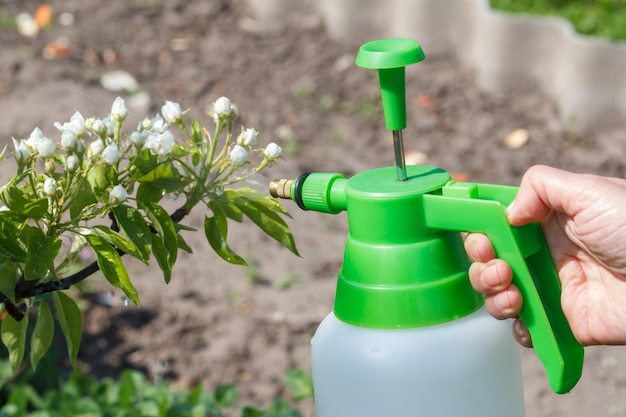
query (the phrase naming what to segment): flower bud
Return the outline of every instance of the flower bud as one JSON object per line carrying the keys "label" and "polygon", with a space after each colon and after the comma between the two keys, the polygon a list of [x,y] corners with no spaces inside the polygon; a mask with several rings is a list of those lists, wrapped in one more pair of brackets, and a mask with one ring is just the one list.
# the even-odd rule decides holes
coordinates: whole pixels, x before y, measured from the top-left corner
{"label": "flower bud", "polygon": [[237,108],[231,102],[227,97],[220,97],[214,102],[213,107],[214,116],[216,120],[225,120],[231,122],[236,118],[237,114]]}
{"label": "flower bud", "polygon": [[56,146],[53,141],[46,137],[42,137],[39,141],[37,145],[37,150],[41,157],[45,159],[53,156],[56,150]]}
{"label": "flower bud", "polygon": [[145,141],[145,137],[143,133],[139,131],[135,131],[131,133],[130,138],[131,142],[138,148],[136,149],[142,149],[144,145]]}
{"label": "flower bud", "polygon": [[83,140],[82,139],[78,139],[80,140],[77,140],[74,152],[78,155],[80,156],[84,154],[85,150],[85,144]]}
{"label": "flower bud", "polygon": [[53,196],[56,192],[57,188],[57,184],[55,180],[54,179],[49,177],[44,182],[43,187],[44,193],[48,196]]}
{"label": "flower bud", "polygon": [[69,152],[73,151],[75,149],[77,140],[77,136],[76,135],[73,131],[69,130],[64,130],[61,135],[61,145],[63,149]]}
{"label": "flower bud", "polygon": [[99,156],[102,152],[104,148],[104,144],[101,139],[97,139],[91,143],[88,150],[88,155],[89,159],[93,159]]}
{"label": "flower bud", "polygon": [[92,119],[87,121],[91,121],[92,122],[87,124],[90,125],[90,129],[95,133],[98,135],[102,135],[106,134],[107,129],[104,123],[101,119]]}
{"label": "flower bud", "polygon": [[127,116],[129,112],[127,107],[126,107],[124,99],[118,96],[114,101],[111,108],[110,117],[113,122],[122,122]]}
{"label": "flower bud", "polygon": [[240,166],[244,164],[247,160],[248,155],[246,149],[243,147],[239,145],[234,145],[230,152],[230,158],[234,166]]}
{"label": "flower bud", "polygon": [[276,159],[280,156],[282,152],[282,148],[278,145],[277,144],[272,142],[267,145],[263,152],[264,156],[269,159]]}
{"label": "flower bud", "polygon": [[75,171],[79,163],[77,155],[73,154],[67,156],[66,160],[65,169],[69,172],[71,172]]}
{"label": "flower bud", "polygon": [[113,205],[117,205],[121,203],[127,199],[127,192],[123,186],[118,184],[118,185],[114,186],[110,192],[109,197],[109,203]]}
{"label": "flower bud", "polygon": [[12,138],[13,143],[15,150],[15,156],[18,166],[22,166],[28,163],[31,155],[27,147],[23,141],[18,142],[15,138]]}
{"label": "flower bud", "polygon": [[257,143],[257,138],[258,132],[253,128],[249,128],[247,129],[241,133],[237,139],[237,144],[244,146],[255,146]]}
{"label": "flower bud", "polygon": [[110,165],[114,165],[118,162],[120,158],[120,154],[118,146],[115,142],[110,142],[103,151],[101,155],[104,162]]}
{"label": "flower bud", "polygon": [[31,154],[37,153],[38,151],[38,147],[39,141],[45,137],[42,132],[37,126],[31,133],[28,139],[24,142]]}
{"label": "flower bud", "polygon": [[180,122],[182,119],[182,109],[178,103],[166,100],[164,105],[162,106],[161,111],[163,117],[166,122],[173,124]]}
{"label": "flower bud", "polygon": [[80,112],[76,111],[71,117],[67,127],[76,135],[79,136],[83,134],[85,130],[85,120]]}

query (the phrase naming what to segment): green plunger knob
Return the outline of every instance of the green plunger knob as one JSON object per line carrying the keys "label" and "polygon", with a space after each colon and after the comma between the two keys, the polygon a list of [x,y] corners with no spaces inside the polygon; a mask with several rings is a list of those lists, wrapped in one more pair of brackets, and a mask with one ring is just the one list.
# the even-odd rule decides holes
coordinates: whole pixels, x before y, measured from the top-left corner
{"label": "green plunger knob", "polygon": [[356,57],[356,65],[364,68],[377,69],[379,74],[381,92],[386,125],[387,129],[395,131],[405,129],[406,123],[405,67],[423,60],[425,56],[420,45],[413,39],[393,38],[373,41],[362,45]]}

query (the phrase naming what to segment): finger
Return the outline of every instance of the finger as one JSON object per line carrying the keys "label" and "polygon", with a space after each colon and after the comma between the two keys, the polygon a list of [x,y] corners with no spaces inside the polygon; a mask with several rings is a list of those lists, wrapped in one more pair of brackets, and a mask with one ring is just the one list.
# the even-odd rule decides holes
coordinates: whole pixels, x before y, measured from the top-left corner
{"label": "finger", "polygon": [[476,291],[488,295],[494,294],[502,291],[511,285],[513,277],[512,271],[509,265],[501,259],[493,259],[487,262],[476,262],[471,265],[468,272],[471,284]]}
{"label": "finger", "polygon": [[521,294],[515,286],[512,285],[499,292],[491,294],[487,294],[485,297],[485,306],[488,312],[494,317],[501,320],[511,318],[518,316],[521,310],[523,302]]}
{"label": "finger", "polygon": [[524,174],[516,197],[506,210],[508,219],[511,224],[518,226],[533,222],[540,222],[552,211],[570,214],[575,213],[581,203],[579,197],[582,191],[589,188],[593,181],[597,181],[597,177],[573,173],[555,168],[546,166],[537,165],[532,167]]}
{"label": "finger", "polygon": [[493,247],[486,235],[479,233],[469,233],[465,239],[464,244],[465,249],[470,259],[473,261],[486,262],[496,257],[495,252]]}
{"label": "finger", "polygon": [[529,332],[526,326],[518,316],[513,322],[512,327],[513,336],[516,341],[521,345],[528,348],[532,348],[533,346],[531,337]]}

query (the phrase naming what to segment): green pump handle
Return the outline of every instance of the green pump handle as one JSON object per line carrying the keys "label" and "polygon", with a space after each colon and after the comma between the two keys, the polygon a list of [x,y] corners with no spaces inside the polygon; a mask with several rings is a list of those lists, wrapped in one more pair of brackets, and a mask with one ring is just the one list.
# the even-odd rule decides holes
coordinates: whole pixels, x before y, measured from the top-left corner
{"label": "green pump handle", "polygon": [[556,393],[567,393],[576,385],[582,373],[584,350],[574,336],[562,310],[560,301],[561,287],[551,256],[540,226],[535,223],[515,228],[509,224],[504,209],[513,201],[518,187],[458,182],[451,181],[441,189],[441,195],[425,194],[423,199],[427,227],[464,232],[478,232],[486,234],[493,244],[497,256],[509,264],[513,272],[513,283],[519,288],[524,300],[520,316],[530,332],[535,351],[545,367],[550,385]]}

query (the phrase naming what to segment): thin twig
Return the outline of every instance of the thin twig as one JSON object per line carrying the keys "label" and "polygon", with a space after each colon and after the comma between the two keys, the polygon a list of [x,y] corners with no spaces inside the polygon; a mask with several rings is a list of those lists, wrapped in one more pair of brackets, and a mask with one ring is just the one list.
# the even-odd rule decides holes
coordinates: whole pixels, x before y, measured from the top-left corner
{"label": "thin twig", "polygon": [[[38,282],[35,280],[27,280],[21,279],[17,282],[15,290],[15,295],[17,299],[21,300],[43,294],[67,289],[89,277],[100,269],[96,260],[89,265],[73,274],[62,279],[44,282]],[[15,320],[19,321],[23,318],[26,307],[23,301],[16,305],[10,299],[0,292],[0,303],[4,304],[8,314],[12,316]],[[173,222],[178,223],[191,212],[184,206],[173,212],[170,216]],[[119,231],[119,227],[113,216],[110,216],[112,220],[111,229]],[[127,254],[118,248],[115,248],[120,256]],[[151,231],[156,232],[152,226]]]}

